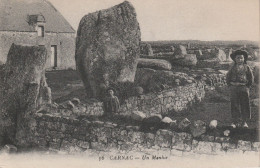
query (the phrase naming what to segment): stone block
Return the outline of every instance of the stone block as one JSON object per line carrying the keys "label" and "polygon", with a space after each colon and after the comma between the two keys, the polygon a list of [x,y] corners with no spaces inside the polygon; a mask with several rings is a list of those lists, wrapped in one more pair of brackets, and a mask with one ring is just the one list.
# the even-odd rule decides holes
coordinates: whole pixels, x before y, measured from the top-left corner
{"label": "stone block", "polygon": [[228,149],[226,152],[227,155],[232,154],[242,154],[245,152],[243,150],[237,149]]}
{"label": "stone block", "polygon": [[127,151],[132,151],[134,147],[134,144],[129,142],[123,142],[119,144],[118,143],[118,148],[120,151],[124,151],[129,152]]}
{"label": "stone block", "polygon": [[182,157],[183,155],[183,151],[174,149],[171,149],[170,155],[175,156],[177,156]]}
{"label": "stone block", "polygon": [[112,132],[112,138],[113,138],[120,141],[125,141],[125,143],[128,139],[128,134],[126,130],[117,129],[113,129]]}
{"label": "stone block", "polygon": [[98,142],[91,142],[90,144],[90,148],[98,151],[104,151],[106,149],[106,145],[102,143]]}
{"label": "stone block", "polygon": [[161,147],[168,148],[172,147],[171,146],[172,140],[172,132],[167,130],[160,129],[160,131],[159,129],[156,133],[155,140],[155,145],[157,145]]}
{"label": "stone block", "polygon": [[17,147],[13,145],[9,144],[6,144],[1,150],[1,152],[8,153],[16,153],[17,151]]}
{"label": "stone block", "polygon": [[144,142],[144,133],[143,132],[139,132],[132,131],[128,132],[129,141],[133,143],[137,143],[140,144]]}
{"label": "stone block", "polygon": [[182,132],[184,133],[175,133],[174,131],[172,139],[172,149],[180,150],[185,151],[190,151],[191,149],[192,143],[192,139],[191,134],[186,133]]}
{"label": "stone block", "polygon": [[61,145],[61,143],[59,142],[49,142],[49,149],[54,149],[59,150]]}
{"label": "stone block", "polygon": [[230,149],[236,149],[236,144],[229,143],[227,142],[223,142],[222,145],[222,149],[226,151]]}
{"label": "stone block", "polygon": [[193,137],[198,137],[205,133],[206,131],[206,123],[200,120],[196,120],[192,125],[191,123],[191,134],[192,132]]}
{"label": "stone block", "polygon": [[195,153],[204,154],[221,154],[225,152],[223,150],[222,152],[222,147],[220,143],[211,142],[207,142],[199,141],[200,142],[194,141],[192,145],[193,145],[192,148]]}
{"label": "stone block", "polygon": [[90,147],[90,146],[89,142],[80,140],[78,141],[77,141],[76,145],[81,148],[85,149],[89,149]]}
{"label": "stone block", "polygon": [[252,143],[249,141],[247,141],[239,140],[237,145],[237,149],[245,151],[249,151],[253,148],[251,148]]}
{"label": "stone block", "polygon": [[202,141],[214,142],[215,138],[214,136],[204,135],[201,136]]}
{"label": "stone block", "polygon": [[252,150],[256,151],[260,151],[260,142],[253,142],[252,145]]}
{"label": "stone block", "polygon": [[145,133],[145,139],[144,137],[145,142],[145,146],[149,148],[153,146],[154,146],[155,135],[151,133]]}
{"label": "stone block", "polygon": [[97,138],[97,140],[98,142],[107,143],[108,138],[111,138],[112,136],[111,128],[103,127],[99,127],[101,128],[96,128],[92,130],[91,129],[91,134],[95,135]]}
{"label": "stone block", "polygon": [[215,137],[215,142],[223,143],[224,142],[229,142],[230,141],[230,137]]}
{"label": "stone block", "polygon": [[185,130],[189,128],[191,124],[191,122],[186,118],[184,119],[178,124],[178,128],[181,130]]}

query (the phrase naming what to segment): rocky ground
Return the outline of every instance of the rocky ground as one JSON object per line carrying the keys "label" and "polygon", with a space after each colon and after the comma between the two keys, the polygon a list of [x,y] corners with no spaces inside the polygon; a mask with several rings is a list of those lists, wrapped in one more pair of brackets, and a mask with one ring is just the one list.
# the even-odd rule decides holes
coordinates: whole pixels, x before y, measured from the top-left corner
{"label": "rocky ground", "polygon": [[[179,114],[173,114],[171,117],[179,121],[187,117],[191,122],[197,120],[202,120],[208,123],[213,119],[218,120],[219,126],[226,126],[231,123],[230,104],[227,87],[219,87],[207,87],[206,95],[204,100],[199,104]],[[89,101],[86,97],[83,85],[81,81],[77,72],[72,70],[65,70],[61,71],[51,71],[46,73],[47,81],[48,84],[52,90],[52,95],[54,102],[60,103],[65,101],[70,100],[75,97],[79,98],[82,102]],[[248,123],[250,128],[255,128],[259,117],[258,107],[252,104],[252,119]],[[200,75],[207,74],[211,74],[214,72],[202,70],[191,71],[183,69],[183,72],[191,73],[188,75],[195,74]],[[255,89],[251,89],[251,100],[259,97],[257,93],[256,87],[253,88]]]}

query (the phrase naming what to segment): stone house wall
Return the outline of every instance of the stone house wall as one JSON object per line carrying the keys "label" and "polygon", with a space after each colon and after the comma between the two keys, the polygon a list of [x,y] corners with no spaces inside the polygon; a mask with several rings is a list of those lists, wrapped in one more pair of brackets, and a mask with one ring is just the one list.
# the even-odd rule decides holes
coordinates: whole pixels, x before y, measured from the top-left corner
{"label": "stone house wall", "polygon": [[4,63],[6,62],[7,56],[7,55],[12,44],[13,43],[23,45],[43,45],[46,47],[48,54],[49,57],[46,63],[46,68],[48,69],[52,69],[51,64],[50,56],[51,54],[51,45],[56,45],[57,47],[57,69],[66,69],[70,68],[75,69],[75,34],[73,33],[59,33],[45,32],[45,33],[44,37],[38,37],[37,32],[25,32],[5,31],[0,31],[0,61]]}
{"label": "stone house wall", "polygon": [[252,142],[239,140],[235,142],[231,141],[228,137],[203,136],[201,140],[194,139],[191,134],[184,132],[176,132],[169,130],[161,129],[154,133],[147,133],[139,131],[139,126],[122,126],[109,122],[93,121],[73,119],[55,115],[39,113],[35,115],[35,122],[34,127],[35,133],[30,137],[31,144],[56,151],[61,151],[71,153],[75,153],[87,151],[92,149],[98,151],[117,151],[126,153],[131,151],[134,152],[143,152],[151,154],[155,154],[162,151],[165,155],[181,156],[197,154],[224,155],[230,153],[255,153],[259,152],[260,142]]}

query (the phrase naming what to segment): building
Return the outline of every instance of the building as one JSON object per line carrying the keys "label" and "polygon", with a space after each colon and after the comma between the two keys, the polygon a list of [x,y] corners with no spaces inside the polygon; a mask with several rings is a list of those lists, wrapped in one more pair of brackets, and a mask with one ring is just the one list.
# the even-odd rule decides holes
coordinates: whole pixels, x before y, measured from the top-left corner
{"label": "building", "polygon": [[26,45],[34,45],[45,46],[48,52],[48,59],[46,65],[46,69],[62,69],[75,68],[75,30],[71,26],[55,7],[51,3],[46,0],[0,0],[0,62],[5,63],[7,58],[7,55],[12,43]]}

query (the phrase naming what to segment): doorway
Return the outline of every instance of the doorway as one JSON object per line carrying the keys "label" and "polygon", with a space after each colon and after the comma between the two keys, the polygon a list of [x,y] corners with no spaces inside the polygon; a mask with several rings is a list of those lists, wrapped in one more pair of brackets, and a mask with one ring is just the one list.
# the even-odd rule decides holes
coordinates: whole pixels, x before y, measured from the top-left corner
{"label": "doorway", "polygon": [[51,45],[51,66],[52,68],[56,68],[57,66],[57,46],[55,45]]}

